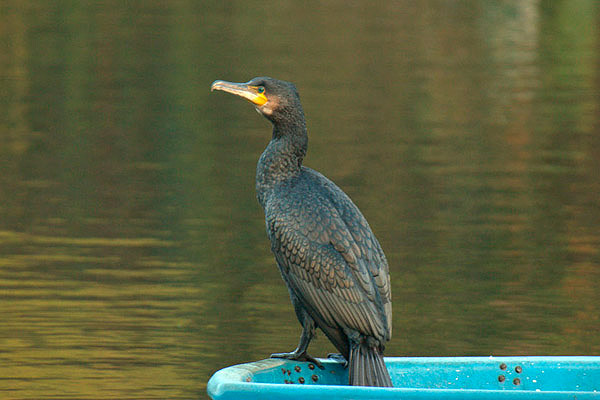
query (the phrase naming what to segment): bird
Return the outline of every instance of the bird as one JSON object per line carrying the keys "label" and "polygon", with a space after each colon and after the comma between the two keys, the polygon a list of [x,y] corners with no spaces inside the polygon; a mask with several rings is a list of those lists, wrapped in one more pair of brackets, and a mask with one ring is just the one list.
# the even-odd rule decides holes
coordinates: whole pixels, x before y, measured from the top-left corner
{"label": "bird", "polygon": [[392,333],[392,306],[389,267],[384,252],[361,211],[337,185],[320,173],[302,164],[307,151],[308,137],[306,122],[297,88],[293,83],[266,77],[256,77],[245,83],[239,83],[217,80],[211,84],[211,91],[222,91],[247,99],[273,126],[272,137],[258,161],[255,182],[258,201],[264,210],[267,233],[278,268],[287,287],[294,310],[302,328],[299,344],[294,351],[287,353],[275,353],[270,357],[313,362],[322,368],[322,364],[306,351],[318,327],[336,347],[348,368],[348,385],[362,386],[393,387],[391,379],[383,358],[384,348]]}

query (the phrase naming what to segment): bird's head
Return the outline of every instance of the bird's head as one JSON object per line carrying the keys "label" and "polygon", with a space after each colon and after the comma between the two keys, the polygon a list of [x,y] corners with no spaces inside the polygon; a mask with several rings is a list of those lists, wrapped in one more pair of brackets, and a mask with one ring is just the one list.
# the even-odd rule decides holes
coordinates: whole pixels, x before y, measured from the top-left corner
{"label": "bird's head", "polygon": [[257,77],[245,83],[236,83],[219,80],[213,82],[211,86],[211,91],[216,90],[224,91],[245,98],[254,104],[258,112],[274,123],[299,118],[304,119],[303,113],[298,93],[294,84],[286,81],[282,81],[267,77]]}

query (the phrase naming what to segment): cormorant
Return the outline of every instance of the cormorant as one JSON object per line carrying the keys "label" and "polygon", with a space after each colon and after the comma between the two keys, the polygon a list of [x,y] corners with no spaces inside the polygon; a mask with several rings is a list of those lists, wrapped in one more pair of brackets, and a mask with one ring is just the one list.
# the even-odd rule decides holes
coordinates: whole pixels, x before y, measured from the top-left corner
{"label": "cormorant", "polygon": [[212,83],[211,90],[221,90],[248,99],[273,125],[272,139],[257,162],[256,187],[258,200],[265,213],[266,229],[277,264],[288,288],[295,311],[303,329],[298,347],[293,352],[272,354],[272,357],[313,362],[320,366],[319,362],[306,352],[317,326],[323,331],[348,362],[350,385],[392,387],[391,379],[383,361],[384,344],[390,339],[392,331],[392,311],[389,269],[384,253],[366,220],[357,207],[341,189],[320,173],[301,165],[307,150],[307,129],[299,95],[294,84],[267,77],[257,77],[246,83],[235,83],[218,80]]}

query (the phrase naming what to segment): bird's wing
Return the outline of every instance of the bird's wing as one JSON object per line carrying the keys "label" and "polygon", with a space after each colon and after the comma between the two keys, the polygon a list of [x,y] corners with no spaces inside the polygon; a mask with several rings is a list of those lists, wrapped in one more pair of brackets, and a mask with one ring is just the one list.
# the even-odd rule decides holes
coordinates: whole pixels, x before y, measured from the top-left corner
{"label": "bird's wing", "polygon": [[364,265],[368,270],[373,280],[384,307],[387,323],[387,327],[390,338],[392,331],[392,309],[391,288],[388,263],[384,253],[378,241],[372,231],[367,221],[358,208],[345,193],[332,182],[323,176],[325,184],[332,193],[336,193],[332,198],[332,203],[340,215],[352,237],[355,240],[354,253],[360,264]]}
{"label": "bird's wing", "polygon": [[384,341],[391,337],[391,295],[387,262],[379,245],[364,218],[345,194],[337,189],[347,199],[348,205],[336,194],[335,198],[341,204],[335,204],[320,192],[310,192],[279,203],[273,213],[267,213],[267,227],[275,256],[293,291],[310,310],[317,312],[323,321],[332,327],[348,328]]}

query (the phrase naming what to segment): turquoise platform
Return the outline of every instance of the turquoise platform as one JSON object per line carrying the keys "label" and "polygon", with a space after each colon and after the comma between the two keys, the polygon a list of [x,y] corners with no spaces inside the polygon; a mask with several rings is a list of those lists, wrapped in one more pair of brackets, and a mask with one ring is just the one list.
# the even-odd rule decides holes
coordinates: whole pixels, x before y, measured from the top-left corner
{"label": "turquoise platform", "polygon": [[227,367],[215,373],[208,383],[208,393],[213,400],[279,399],[462,399],[600,399],[600,357],[583,356],[579,357],[441,357],[437,358],[423,357],[391,357],[385,359],[395,388],[347,387],[347,369],[334,360],[321,360],[325,368],[321,370],[310,363],[271,359]]}

